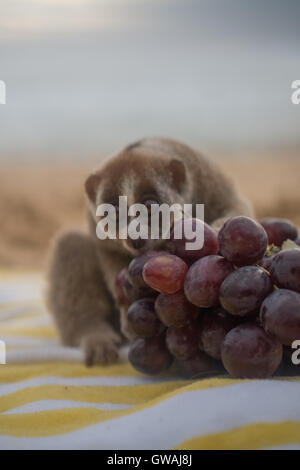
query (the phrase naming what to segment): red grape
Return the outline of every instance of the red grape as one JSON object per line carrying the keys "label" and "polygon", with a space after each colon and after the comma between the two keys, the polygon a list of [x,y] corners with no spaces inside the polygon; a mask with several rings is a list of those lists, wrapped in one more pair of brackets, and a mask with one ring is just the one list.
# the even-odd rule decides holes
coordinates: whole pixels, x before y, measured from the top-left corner
{"label": "red grape", "polygon": [[[264,219],[261,225],[248,217],[240,216],[227,220],[218,234],[201,220],[193,218],[178,220],[173,227],[165,251],[152,251],[146,252],[132,260],[128,269],[121,270],[116,280],[116,295],[118,304],[128,307],[127,316],[128,329],[138,336],[131,345],[128,359],[136,369],[144,373],[156,374],[168,369],[174,357],[184,375],[194,378],[220,373],[226,369],[231,376],[246,378],[264,378],[283,372],[282,344],[290,345],[294,340],[300,338],[300,250],[285,243],[281,252],[279,246],[288,238],[299,244],[296,226],[284,219]],[[174,237],[178,227],[183,228],[185,221],[193,232],[203,230],[204,244],[201,249],[188,250],[186,244],[195,242],[196,238],[190,239],[183,234],[179,240]],[[251,322],[246,318],[247,324],[243,318],[251,316]],[[274,291],[274,285],[280,288]],[[260,318],[253,318],[260,313]]]}
{"label": "red grape", "polygon": [[154,307],[154,298],[145,298],[136,301],[132,303],[127,312],[127,318],[129,326],[134,333],[138,336],[145,337],[155,336],[163,331],[164,327],[158,318],[155,312]]}
{"label": "red grape", "polygon": [[[176,221],[170,234],[170,240],[167,241],[166,246],[167,250],[171,253],[178,256],[190,265],[194,262],[203,257],[209,255],[217,254],[218,250],[218,241],[216,232],[207,224],[201,220],[196,218],[188,219],[187,218]],[[186,250],[186,243],[191,243],[195,241],[196,237],[189,239],[184,236],[184,222],[191,225],[191,229],[195,232],[200,233],[203,231],[204,239],[203,237],[204,243],[202,249],[194,249]],[[182,234],[182,238],[178,239],[174,238],[176,232],[176,228],[181,225]],[[189,228],[189,225],[185,226]]]}
{"label": "red grape", "polygon": [[127,278],[128,274],[128,270],[127,268],[123,268],[119,273],[116,279],[115,286],[117,303],[120,305],[124,305],[128,304],[128,298],[125,291],[124,286],[125,281]]}
{"label": "red grape", "polygon": [[300,294],[291,290],[283,289],[277,289],[265,299],[261,307],[260,316],[262,324],[266,332],[273,335],[282,343],[290,346],[293,341],[300,338]]}
{"label": "red grape", "polygon": [[220,252],[225,258],[237,266],[242,266],[254,264],[258,262],[262,259],[266,252],[268,242],[267,235],[263,227],[254,220],[244,216],[239,216],[228,220],[221,229],[218,237]]}
{"label": "red grape", "polygon": [[137,288],[133,287],[127,275],[124,280],[123,287],[124,291],[129,303],[135,302],[134,301],[142,298],[154,296],[157,294],[155,291],[148,287],[142,288]]}
{"label": "red grape", "polygon": [[143,271],[143,278],[147,285],[159,292],[166,294],[172,294],[182,289],[188,268],[187,264],[177,256],[169,254],[165,254],[150,258],[144,266]]}
{"label": "red grape", "polygon": [[286,219],[273,218],[269,217],[262,220],[261,223],[268,235],[268,240],[269,244],[273,244],[280,247],[284,241],[288,239],[294,240],[298,237],[298,232],[296,226],[290,221]]}
{"label": "red grape", "polygon": [[172,364],[172,358],[165,344],[165,336],[163,335],[147,338],[137,338],[131,345],[129,353],[129,360],[135,369],[143,373],[152,374],[158,374],[167,369]]}
{"label": "red grape", "polygon": [[133,259],[130,263],[128,269],[128,276],[129,280],[134,287],[140,289],[138,288],[143,288],[147,287],[142,275],[144,266],[147,261],[151,258],[163,254],[167,253],[160,251],[161,252],[156,251],[149,251],[142,254]]}
{"label": "red grape", "polygon": [[238,319],[230,315],[221,308],[217,308],[213,310],[206,313],[201,321],[199,344],[200,349],[203,349],[204,352],[210,356],[216,359],[221,359],[221,347],[225,337],[228,332],[235,327],[238,323]]}
{"label": "red grape", "polygon": [[231,263],[221,256],[214,255],[210,255],[195,262],[190,268],[187,274],[184,286],[185,295],[190,302],[196,306],[205,308],[217,306],[219,303],[219,290],[221,285],[224,280],[234,269]]}
{"label": "red grape", "polygon": [[287,289],[293,290],[300,293],[300,249],[296,248],[292,249],[283,250],[273,257],[272,263],[270,271],[272,279],[277,286]]}
{"label": "red grape", "polygon": [[259,263],[260,266],[269,272],[271,267],[272,261],[273,256],[264,256],[260,262]]}
{"label": "red grape", "polygon": [[273,285],[270,276],[262,268],[255,266],[246,266],[237,269],[225,279],[220,288],[220,302],[224,309],[233,315],[241,316],[252,315],[256,313],[264,299],[273,291]]}
{"label": "red grape", "polygon": [[177,360],[177,363],[181,372],[185,377],[189,378],[194,379],[211,375],[220,374],[222,371],[222,367],[220,363],[210,357],[202,351],[198,351],[193,357],[185,360]]}
{"label": "red grape", "polygon": [[243,378],[266,378],[272,376],[280,364],[282,359],[282,346],[279,341],[266,333],[262,327],[254,323],[246,323],[238,326],[231,330],[226,336],[221,349],[221,355],[223,364],[225,368],[231,376]]}
{"label": "red grape", "polygon": [[199,313],[199,309],[195,306],[190,303],[186,298],[183,291],[178,292],[173,294],[159,294],[155,302],[155,310],[158,316],[162,323],[168,327],[173,326],[178,327],[183,326],[188,323],[195,320]]}
{"label": "red grape", "polygon": [[189,358],[193,356],[198,350],[198,324],[190,324],[181,328],[169,327],[166,336],[166,340],[167,346],[170,352],[178,359],[184,360]]}

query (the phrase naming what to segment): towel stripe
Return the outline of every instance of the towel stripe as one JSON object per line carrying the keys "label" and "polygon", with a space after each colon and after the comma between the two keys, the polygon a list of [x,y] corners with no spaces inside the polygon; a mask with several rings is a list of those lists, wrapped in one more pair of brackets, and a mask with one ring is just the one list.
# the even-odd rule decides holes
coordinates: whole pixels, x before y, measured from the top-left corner
{"label": "towel stripe", "polygon": [[1,368],[0,383],[10,383],[33,378],[51,376],[64,377],[68,378],[75,377],[127,377],[129,376],[138,378],[141,380],[146,380],[149,382],[165,380],[166,376],[156,377],[151,377],[140,374],[128,363],[122,364],[119,363],[108,366],[96,366],[89,369],[80,363],[74,364],[66,362],[59,363],[55,362],[45,363],[39,363],[33,364],[8,364],[4,367]]}
{"label": "towel stripe", "polygon": [[298,405],[300,390],[300,378],[276,378],[272,380],[241,380],[231,379],[226,376],[195,381],[185,381],[176,377],[175,369],[163,376],[151,377],[141,375],[128,364],[126,348],[121,351],[121,362],[112,366],[87,368],[82,365],[82,353],[79,349],[62,347],[59,343],[53,326],[40,297],[42,282],[39,276],[15,276],[0,272],[0,339],[6,340],[8,365],[0,366],[0,449],[126,449],[219,449],[300,448],[300,409]]}
{"label": "towel stripe", "polygon": [[[108,420],[118,416],[123,413],[122,411],[110,410],[102,410],[85,408],[76,408],[70,409],[66,408],[54,411],[49,411],[19,414],[0,415],[0,429],[2,434],[18,437],[41,437],[69,433],[87,426]],[[0,448],[1,446],[1,436],[0,438]]]}
{"label": "towel stripe", "polygon": [[57,338],[57,336],[56,332],[53,327],[46,326],[44,327],[28,328],[24,327],[20,329],[21,328],[13,328],[15,329],[7,328],[1,328],[1,337],[5,336],[6,335],[23,337],[27,337],[43,339],[52,339]]}
{"label": "towel stripe", "polygon": [[[253,424],[220,433],[211,434],[204,436],[198,436],[186,441],[175,447],[175,449],[188,450],[249,450],[262,449],[275,446],[278,448],[292,442],[295,448],[300,449],[300,425],[300,421],[284,421],[286,422],[266,423],[261,423]],[[299,444],[297,447],[294,445]]]}
{"label": "towel stripe", "polygon": [[124,385],[112,387],[108,386],[79,386],[57,385],[45,385],[34,387],[23,388],[17,391],[1,397],[0,400],[0,412],[6,411],[15,407],[23,405],[30,402],[48,399],[67,400],[101,403],[104,402],[127,404],[139,404],[152,399],[156,397],[160,397],[169,392],[174,390],[178,390],[179,382],[165,382],[160,384],[136,385],[128,387]]}
{"label": "towel stripe", "polygon": [[93,408],[103,410],[123,410],[132,408],[135,405],[123,404],[118,404],[106,402],[102,403],[85,403],[81,401],[61,400],[54,399],[56,400],[41,400],[25,404],[19,407],[18,406],[10,410],[6,411],[1,414],[6,415],[15,414],[30,413],[34,413],[42,411],[53,411],[68,408],[72,409],[75,408]]}
{"label": "towel stripe", "polygon": [[[74,364],[66,362],[59,363],[55,362],[49,363],[23,364],[8,364],[1,369],[0,379],[0,383],[10,383],[37,377],[50,376],[64,377],[68,378],[75,377],[135,377],[141,380],[145,380],[152,383],[158,381],[173,380],[175,375],[170,373],[159,376],[148,376],[141,374],[134,369],[128,362],[123,364],[119,363],[107,366],[96,366],[89,369],[82,364]],[[196,386],[203,388],[211,388],[234,384],[242,382],[244,383],[248,380],[234,379],[224,376],[225,377],[207,378],[192,383]],[[188,383],[192,381],[184,380],[182,382]]]}
{"label": "towel stripe", "polygon": [[[21,414],[0,415],[0,433],[16,436],[47,436],[56,435],[73,431],[73,437],[77,439],[76,445],[80,445],[82,434],[89,433],[93,431],[87,427],[97,423],[96,431],[100,433],[105,442],[100,448],[106,448],[110,439],[117,438],[118,446],[122,443],[122,448],[130,448],[133,442],[137,442],[137,448],[163,448],[176,447],[195,436],[205,435],[224,432],[229,429],[239,428],[246,425],[262,422],[275,422],[295,420],[300,420],[300,408],[296,405],[300,390],[300,384],[285,382],[277,382],[277,388],[272,387],[276,381],[253,381],[219,388],[189,391],[193,384],[187,387],[180,393],[176,390],[145,401],[140,396],[140,404],[128,410],[103,412],[99,410],[91,409],[87,410],[76,408],[75,420],[71,409]],[[146,447],[139,447],[145,445],[145,440],[138,441],[142,422],[144,431],[150,436]],[[124,432],[131,429],[130,438],[122,442]],[[96,390],[94,390],[93,401],[98,402]],[[124,394],[122,403],[126,404],[128,395]],[[113,402],[111,393],[108,401]],[[23,428],[27,419],[27,429]],[[104,424],[109,421],[109,428]],[[66,391],[65,399],[69,398]],[[44,398],[54,398],[48,396]]]}

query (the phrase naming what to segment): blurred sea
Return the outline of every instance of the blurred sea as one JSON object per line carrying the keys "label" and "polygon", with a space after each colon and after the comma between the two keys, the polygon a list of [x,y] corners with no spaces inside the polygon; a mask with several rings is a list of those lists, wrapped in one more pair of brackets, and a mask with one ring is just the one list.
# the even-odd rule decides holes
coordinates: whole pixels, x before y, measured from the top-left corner
{"label": "blurred sea", "polygon": [[300,78],[300,2],[296,0],[281,1],[277,0],[143,0],[56,1],[42,0],[0,0],[0,79],[5,81],[7,86],[7,105],[0,105],[0,158],[13,160],[34,158],[43,159],[81,158],[112,153],[130,141],[149,135],[166,135],[183,140],[208,152],[241,153],[257,148],[300,147],[300,107],[291,103],[291,81]]}

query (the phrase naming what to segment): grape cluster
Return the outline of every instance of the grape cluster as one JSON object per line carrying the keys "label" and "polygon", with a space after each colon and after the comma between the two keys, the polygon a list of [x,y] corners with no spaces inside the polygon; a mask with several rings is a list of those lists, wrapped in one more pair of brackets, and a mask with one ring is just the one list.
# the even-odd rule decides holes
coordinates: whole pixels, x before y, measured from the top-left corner
{"label": "grape cluster", "polygon": [[[194,227],[203,224],[204,244],[201,250],[185,250],[185,235],[178,239],[174,236],[176,225],[172,230],[165,251],[150,251],[133,259],[128,267],[121,271],[116,282],[118,302],[127,308],[127,318],[128,328],[135,337],[130,347],[129,360],[136,369],[144,373],[157,374],[169,368],[174,359],[180,371],[186,376],[193,378],[227,372],[233,377],[250,378],[265,378],[281,371],[284,364],[290,357],[292,341],[300,338],[300,254],[298,232],[292,223],[284,219],[265,219],[260,223],[243,215],[228,220],[217,234],[210,226],[200,220],[193,219],[188,222]],[[182,220],[174,223],[182,224]]]}

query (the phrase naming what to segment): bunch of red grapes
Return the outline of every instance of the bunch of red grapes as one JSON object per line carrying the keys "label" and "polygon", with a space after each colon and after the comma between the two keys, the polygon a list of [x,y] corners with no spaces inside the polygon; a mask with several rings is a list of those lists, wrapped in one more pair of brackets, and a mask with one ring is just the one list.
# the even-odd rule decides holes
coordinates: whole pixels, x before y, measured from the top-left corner
{"label": "bunch of red grapes", "polygon": [[[297,229],[291,222],[284,219],[265,219],[260,223],[247,217],[239,216],[228,220],[217,234],[210,226],[198,219],[190,220],[193,230],[202,228],[204,232],[204,244],[201,250],[185,250],[186,241],[184,235],[179,239],[175,239],[176,224],[183,224],[183,220],[177,221],[172,229],[170,238],[166,243],[165,251],[149,251],[135,258],[119,275],[116,282],[119,303],[126,307],[128,328],[135,338],[130,347],[129,360],[138,371],[149,374],[157,374],[169,368],[175,358],[180,371],[186,376],[194,378],[228,372],[232,377],[266,378],[281,370],[286,358],[291,356],[291,344],[300,337],[300,249]],[[286,249],[280,249],[284,241],[293,240]]]}

